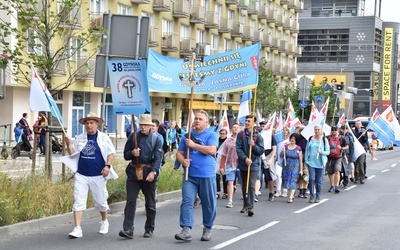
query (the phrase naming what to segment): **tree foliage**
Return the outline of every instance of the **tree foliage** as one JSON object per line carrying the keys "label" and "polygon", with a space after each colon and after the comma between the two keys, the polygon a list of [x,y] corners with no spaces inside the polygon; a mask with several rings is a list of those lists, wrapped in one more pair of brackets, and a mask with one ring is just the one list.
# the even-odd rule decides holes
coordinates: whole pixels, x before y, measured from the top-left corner
{"label": "tree foliage", "polygon": [[[6,0],[0,2],[0,10],[4,15],[0,15],[0,48],[3,54],[8,55],[13,67],[13,74],[19,79],[17,81],[29,86],[30,80],[30,74],[29,65],[32,63],[53,95],[67,88],[76,82],[77,76],[84,70],[88,71],[88,60],[92,58],[97,54],[98,48],[101,44],[97,42],[104,31],[99,25],[93,25],[89,9],[82,9],[82,6],[88,6],[86,1],[79,0]],[[52,78],[55,76],[64,77],[62,85],[52,86]],[[75,58],[80,58],[80,63],[76,62]],[[99,44],[94,47],[93,44]]]}

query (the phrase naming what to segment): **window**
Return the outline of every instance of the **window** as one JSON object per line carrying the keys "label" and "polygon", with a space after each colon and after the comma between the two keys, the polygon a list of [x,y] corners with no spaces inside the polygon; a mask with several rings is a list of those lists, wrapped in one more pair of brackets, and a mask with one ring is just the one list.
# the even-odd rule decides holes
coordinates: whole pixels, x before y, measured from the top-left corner
{"label": "window", "polygon": [[90,0],[90,9],[92,13],[102,13],[106,11],[107,9],[107,1],[103,0]]}
{"label": "window", "polygon": [[132,15],[132,7],[118,3],[118,14],[127,15]]}
{"label": "window", "polygon": [[224,39],[224,48],[225,52],[231,51],[232,49],[232,41],[229,39]]}
{"label": "window", "polygon": [[76,38],[69,38],[67,46],[68,46],[67,51],[68,58],[75,61],[80,58],[84,58],[84,53],[82,47],[82,42],[80,39]]}
{"label": "window", "polygon": [[206,32],[203,30],[198,29],[197,32],[196,37],[196,41],[200,43],[205,42]]}
{"label": "window", "polygon": [[181,38],[190,38],[191,36],[191,27],[186,25],[181,24],[180,35]]}
{"label": "window", "polygon": [[144,17],[149,17],[149,25],[150,27],[154,27],[155,25],[155,18],[154,14],[153,14],[146,12],[142,12],[141,16]]}
{"label": "window", "polygon": [[32,29],[28,29],[28,53],[32,54],[41,55],[42,55],[43,46],[41,40],[39,39],[39,35],[36,31]]}
{"label": "window", "polygon": [[173,22],[169,21],[170,20],[163,19],[162,22],[162,32],[163,36],[168,35],[172,35],[173,31]]}

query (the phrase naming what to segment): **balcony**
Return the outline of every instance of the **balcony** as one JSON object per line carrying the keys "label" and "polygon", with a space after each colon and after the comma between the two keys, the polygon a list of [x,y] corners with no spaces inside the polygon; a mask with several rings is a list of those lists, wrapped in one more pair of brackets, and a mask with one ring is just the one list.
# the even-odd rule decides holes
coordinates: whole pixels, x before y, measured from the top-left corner
{"label": "balcony", "polygon": [[218,14],[213,11],[207,11],[206,13],[205,28],[214,29],[218,29],[219,27],[218,16],[219,18]]}
{"label": "balcony", "polygon": [[279,27],[283,27],[283,16],[281,15],[277,15],[276,20],[276,26]]}
{"label": "balcony", "polygon": [[80,7],[75,7],[71,10],[69,11],[61,5],[60,7],[59,5],[60,24],[60,27],[69,28],[78,28],[82,27],[82,23]]}
{"label": "balcony", "polygon": [[190,56],[192,52],[192,48],[195,48],[196,46],[195,40],[190,38],[191,37],[183,37],[180,43],[180,48],[179,52],[181,56]]}
{"label": "balcony", "polygon": [[270,10],[268,11],[267,22],[272,23],[276,23],[277,21],[276,17],[277,15],[275,11],[274,10]]}
{"label": "balcony", "polygon": [[248,8],[248,14],[251,15],[259,15],[259,8],[260,10],[259,2],[257,1],[251,1]]}
{"label": "balcony", "polygon": [[265,67],[265,68],[271,71],[273,70],[274,66],[274,62],[272,61],[268,61],[268,59]]}
{"label": "balcony", "polygon": [[273,65],[273,71],[275,75],[280,75],[282,74],[281,65],[278,63],[277,63]]}
{"label": "balcony", "polygon": [[150,2],[150,0],[131,0],[132,3],[139,4],[149,4]]}
{"label": "balcony", "polygon": [[280,4],[283,5],[288,5],[290,1],[288,0],[280,0]]}
{"label": "balcony", "polygon": [[159,45],[159,32],[157,27],[151,26],[149,28],[149,37],[148,46],[151,47],[158,47]]}
{"label": "balcony", "polygon": [[283,29],[288,30],[290,30],[291,26],[291,24],[292,20],[290,18],[286,18],[286,20],[284,20],[283,27]]}
{"label": "balcony", "polygon": [[90,18],[90,29],[95,30],[93,31],[98,31],[102,30],[103,24],[103,14],[101,13],[91,13]]}
{"label": "balcony", "polygon": [[225,51],[223,46],[221,46],[217,48],[211,48],[211,53],[209,54],[213,55],[221,53],[224,53]]}
{"label": "balcony", "polygon": [[291,24],[290,31],[293,33],[299,33],[299,23],[295,21],[294,20]]}
{"label": "balcony", "polygon": [[243,35],[244,25],[240,23],[236,22],[233,25],[233,29],[231,35],[231,37],[242,37]]}
{"label": "balcony", "polygon": [[238,9],[242,9],[247,10],[249,9],[249,0],[239,0],[238,4],[237,5]]}
{"label": "balcony", "polygon": [[272,38],[270,47],[271,47],[272,50],[277,50],[278,48],[278,39],[276,38]]}
{"label": "balcony", "polygon": [[233,20],[226,17],[222,17],[220,20],[220,26],[218,30],[218,32],[223,33],[230,33],[233,29]]}
{"label": "balcony", "polygon": [[288,72],[289,74],[288,70],[288,66],[282,66],[281,69],[281,76],[286,77],[288,77]]}
{"label": "balcony", "polygon": [[279,44],[278,51],[282,53],[286,53],[288,50],[288,46],[287,41],[286,41],[282,39],[282,40],[279,41]]}
{"label": "balcony", "polygon": [[195,5],[190,8],[190,22],[193,23],[205,23],[205,7],[203,6]]}
{"label": "balcony", "polygon": [[173,3],[173,11],[172,13],[173,17],[178,18],[188,18],[189,16],[189,8],[188,1],[184,0],[175,0]]}
{"label": "balcony", "polygon": [[304,3],[303,1],[295,0],[295,8],[294,8],[296,13],[302,13],[304,8]]}
{"label": "balcony", "polygon": [[302,52],[302,48],[297,46],[295,48],[295,56],[297,57],[301,57]]}
{"label": "balcony", "polygon": [[287,54],[290,55],[295,55],[295,45],[291,43],[288,43],[288,47]]}
{"label": "balcony", "polygon": [[268,11],[268,7],[264,5],[263,4],[260,8],[259,14],[258,15],[258,19],[267,19]]}
{"label": "balcony", "polygon": [[93,79],[94,77],[95,67],[96,61],[95,59],[79,58],[78,59],[76,65],[76,69],[75,78],[78,79],[84,80],[85,79]]}
{"label": "balcony", "polygon": [[288,77],[291,78],[296,78],[297,76],[297,68],[293,67],[289,67],[288,72]]}
{"label": "balcony", "polygon": [[55,63],[55,67],[53,71],[53,75],[60,76],[65,76],[66,74],[66,57],[59,54],[55,55],[54,51],[50,51],[52,59],[53,57],[53,62]]}
{"label": "balcony", "polygon": [[238,0],[226,0],[225,3],[229,5],[234,4],[232,5],[237,5],[238,4]]}
{"label": "balcony", "polygon": [[174,33],[175,34],[169,32],[165,33],[164,32],[162,39],[162,43],[161,50],[164,52],[177,52],[178,50],[178,35]]}
{"label": "balcony", "polygon": [[242,39],[244,41],[253,41],[254,37],[254,28],[250,26],[245,26],[244,29],[244,31]]}
{"label": "balcony", "polygon": [[171,5],[170,0],[154,0],[153,6],[153,10],[155,11],[162,12],[170,12],[171,10]]}
{"label": "balcony", "polygon": [[271,46],[271,41],[272,39],[268,34],[264,33],[262,37],[261,46],[263,47],[267,47]]}
{"label": "balcony", "polygon": [[254,32],[254,38],[252,42],[255,43],[262,41],[263,37],[263,33],[265,32],[261,31],[258,31],[258,30]]}

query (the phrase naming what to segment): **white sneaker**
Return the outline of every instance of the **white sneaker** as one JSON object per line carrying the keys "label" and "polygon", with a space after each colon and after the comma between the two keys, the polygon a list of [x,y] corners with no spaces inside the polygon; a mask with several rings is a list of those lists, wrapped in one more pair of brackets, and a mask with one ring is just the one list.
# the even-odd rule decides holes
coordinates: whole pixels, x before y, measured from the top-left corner
{"label": "white sneaker", "polygon": [[376,158],[371,159],[374,161],[375,161],[379,160]]}
{"label": "white sneaker", "polygon": [[77,227],[77,225],[70,234],[69,232],[69,237],[72,238],[81,238],[83,236],[81,227]]}
{"label": "white sneaker", "polygon": [[287,192],[283,192],[282,195],[282,197],[287,197],[287,195],[288,197]]}
{"label": "white sneaker", "polygon": [[108,220],[104,221],[101,221],[100,224],[101,224],[99,232],[101,234],[107,234],[109,229],[109,224]]}

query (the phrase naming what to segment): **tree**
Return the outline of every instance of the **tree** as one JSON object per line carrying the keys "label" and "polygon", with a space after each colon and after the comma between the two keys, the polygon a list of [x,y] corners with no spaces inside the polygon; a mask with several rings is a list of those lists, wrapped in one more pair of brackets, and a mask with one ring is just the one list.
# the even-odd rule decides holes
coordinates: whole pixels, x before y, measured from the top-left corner
{"label": "tree", "polygon": [[[82,0],[8,0],[0,2],[0,11],[7,14],[0,17],[0,46],[2,53],[8,55],[13,67],[13,73],[17,78],[19,83],[29,86],[31,74],[29,68],[30,63],[33,64],[51,93],[55,95],[75,83],[83,73],[89,73],[94,70],[88,62],[95,57],[100,46],[99,40],[103,32],[100,14],[96,16],[90,13],[88,3]],[[10,40],[11,36],[16,41],[15,46],[11,47]],[[55,84],[53,77],[60,77],[63,79]]]}

